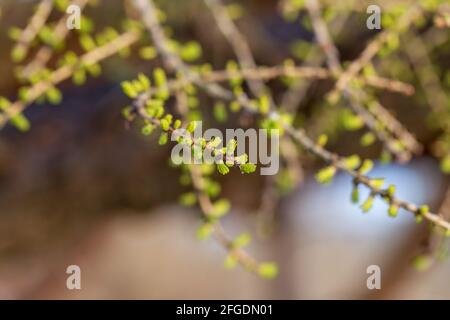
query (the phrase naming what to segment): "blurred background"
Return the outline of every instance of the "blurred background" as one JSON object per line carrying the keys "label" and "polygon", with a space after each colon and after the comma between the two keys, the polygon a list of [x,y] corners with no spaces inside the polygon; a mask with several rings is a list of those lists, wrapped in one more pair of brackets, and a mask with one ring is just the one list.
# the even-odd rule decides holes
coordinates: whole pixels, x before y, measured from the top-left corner
{"label": "blurred background", "polygon": [[[102,77],[89,79],[81,88],[65,81],[60,87],[64,94],[64,101],[58,106],[32,104],[25,113],[33,125],[25,134],[8,125],[0,133],[0,299],[7,299],[293,299],[450,299],[450,265],[448,260],[437,261],[421,272],[412,266],[413,258],[425,253],[429,244],[429,231],[425,225],[417,225],[411,215],[403,212],[396,219],[388,218],[385,204],[378,202],[369,214],[363,214],[350,201],[351,179],[340,174],[331,186],[318,185],[313,176],[317,165],[310,157],[304,161],[304,180],[275,206],[275,226],[268,236],[258,232],[257,210],[263,193],[264,176],[233,173],[220,179],[224,194],[233,204],[232,212],[224,218],[225,228],[234,236],[247,229],[255,236],[249,250],[257,259],[278,261],[280,272],[278,279],[267,281],[240,269],[224,270],[225,250],[213,240],[199,242],[195,235],[201,216],[196,208],[184,208],[177,203],[183,188],[178,183],[180,171],[169,166],[170,146],[159,147],[155,137],[142,137],[138,128],[126,126],[120,110],[130,102],[121,91],[120,82],[135,77],[138,72],[150,73],[157,63],[143,61],[133,52],[128,59],[113,57],[104,61]],[[246,0],[239,2],[246,15],[236,23],[246,36],[259,64],[276,66],[292,55],[293,45],[298,39],[310,41],[314,36],[301,25],[302,16],[288,23],[280,15],[280,0]],[[164,8],[177,39],[200,41],[203,47],[203,60],[211,62],[216,69],[221,69],[233,55],[200,0],[158,2]],[[378,163],[373,173],[396,185],[399,196],[418,204],[427,203],[436,211],[445,198],[448,178],[440,172],[438,161],[424,155],[405,165]],[[10,53],[14,43],[8,37],[9,27],[25,27],[37,0],[0,0],[0,95],[14,99],[21,84],[15,78]],[[335,34],[343,62],[358,57],[367,40],[376,32],[365,29],[365,2],[360,0],[340,9],[349,14],[340,32]],[[428,108],[420,94],[408,97],[382,92],[380,97],[406,126],[424,143],[432,141],[436,133],[424,127],[423,120]],[[107,0],[83,11],[95,22],[96,29],[117,24],[126,17],[123,0]],[[357,152],[365,157],[376,157],[381,147],[359,148],[355,132],[340,132],[331,147],[343,155]],[[306,122],[315,118],[314,108],[330,84],[323,81],[311,85],[301,102]],[[380,265],[382,274],[382,290],[371,290],[366,287],[368,265]],[[80,265],[82,290],[67,290],[67,265]],[[448,29],[442,31],[445,45],[436,61],[445,73],[450,59]],[[275,96],[282,94],[285,88],[271,83]],[[67,46],[77,48],[76,37],[69,36]],[[209,101],[206,97],[201,106],[207,111]],[[58,20],[56,12],[49,20]],[[411,77],[411,83],[416,85],[418,80]]]}

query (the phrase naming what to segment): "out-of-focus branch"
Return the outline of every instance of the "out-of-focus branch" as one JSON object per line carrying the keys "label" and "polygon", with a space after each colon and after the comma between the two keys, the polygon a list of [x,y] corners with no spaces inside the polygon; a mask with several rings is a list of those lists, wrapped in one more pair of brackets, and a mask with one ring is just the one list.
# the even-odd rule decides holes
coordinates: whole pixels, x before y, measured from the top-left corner
{"label": "out-of-focus branch", "polygon": [[[344,84],[339,90],[345,100],[356,113],[361,117],[365,124],[377,137],[386,147],[389,152],[396,156],[401,163],[410,160],[411,154],[409,150],[402,150],[398,148],[398,144],[388,131],[378,129],[378,121],[375,116],[371,113],[360,103],[360,99],[355,93],[354,89],[347,87],[347,82],[343,82]],[[321,16],[319,4],[316,0],[307,0],[306,6],[312,21],[313,28],[318,42],[327,57],[327,63],[331,71],[338,79],[342,79],[343,71],[339,58],[339,53],[332,41],[325,23]],[[362,63],[368,62],[373,55],[377,52],[384,40],[384,35],[381,38],[369,45],[370,50],[365,50],[358,63],[352,65],[357,66],[351,69],[359,71]]]}
{"label": "out-of-focus branch", "polygon": [[50,14],[53,7],[53,0],[42,0],[39,4],[36,10],[29,23],[26,27],[21,33],[16,45],[13,49],[12,54],[15,61],[21,61],[26,55],[28,51],[31,44],[38,34],[39,32],[46,22]]}
{"label": "out-of-focus branch", "polygon": [[429,57],[429,54],[426,46],[420,38],[406,33],[404,43],[405,47],[404,51],[410,60],[417,75],[426,97],[428,103],[431,109],[436,112],[446,111],[447,107],[447,103],[448,99],[442,87],[439,79],[436,73],[432,68],[432,63]]}
{"label": "out-of-focus branch", "polygon": [[[41,47],[35,55],[31,62],[24,66],[24,67],[20,72],[20,78],[28,78],[35,73],[45,67],[48,62],[51,58],[54,50],[51,46],[46,45]],[[53,35],[56,41],[63,41],[66,37],[68,35],[69,31],[66,24],[67,20],[67,15],[64,15],[57,23],[53,30]],[[74,0],[71,5],[77,5],[81,11],[85,7],[89,0]]]}
{"label": "out-of-focus branch", "polygon": [[[219,221],[214,224],[214,235],[220,244],[229,251],[229,254],[233,255],[243,267],[252,272],[256,272],[258,267],[258,262],[243,249],[239,247],[235,247],[226,232],[223,228]],[[190,165],[188,169],[192,178],[193,185],[195,190],[196,190],[199,201],[199,204],[202,211],[206,218],[208,217],[208,213],[212,211],[213,205],[210,198],[207,193],[203,190],[201,181],[202,179],[201,172],[199,166],[194,165]]]}
{"label": "out-of-focus branch", "polygon": [[[369,189],[372,196],[378,196],[392,206],[406,210],[416,216],[426,220],[445,230],[446,234],[450,234],[450,223],[445,220],[441,216],[430,211],[424,206],[420,207],[410,202],[397,198],[390,189],[382,189],[373,182],[373,180],[359,171],[349,168],[346,164],[346,159],[327,150],[309,138],[303,130],[296,129],[286,122],[282,122],[283,128],[290,137],[308,151],[332,166],[335,170],[339,170],[348,174],[353,177],[355,183],[362,185]],[[168,47],[168,42],[157,19],[156,10],[153,1],[139,0],[134,0],[134,2],[141,13],[144,24],[149,30],[151,34],[155,44],[160,51],[175,68],[178,72],[182,72],[188,80],[202,88],[209,94],[217,98],[227,100],[232,100],[236,99],[235,95],[230,91],[223,87],[217,84],[206,84],[202,82],[200,76],[181,61],[176,55],[172,53]],[[242,106],[249,112],[259,114],[258,110],[252,107],[246,99],[238,99]],[[136,104],[142,104],[148,99],[150,90],[145,93],[140,95],[137,99]],[[269,116],[276,119],[279,115],[273,107],[269,111]]]}
{"label": "out-of-focus branch", "polygon": [[82,65],[87,66],[93,65],[115,54],[123,49],[128,47],[134,43],[139,39],[139,33],[133,31],[129,31],[119,36],[110,42],[87,53],[81,56],[76,64],[72,65],[65,65],[56,70],[51,73],[46,81],[39,82],[28,89],[27,92],[26,98],[22,100],[18,100],[5,109],[3,113],[0,114],[0,129],[4,127],[9,120],[16,115],[19,114],[28,106],[45,93],[49,89],[67,79],[71,77],[76,70]]}
{"label": "out-of-focus branch", "polygon": [[[309,84],[300,81],[293,84],[285,93],[282,98],[281,105],[288,111],[294,111],[300,103],[303,98],[308,90]],[[307,55],[303,63],[309,66],[315,67],[319,67],[324,61],[324,57],[316,54],[314,50],[310,50]],[[334,30],[338,33],[343,29],[348,18],[349,14],[345,14],[342,18],[341,16],[334,27],[331,29]]]}
{"label": "out-of-focus branch", "polygon": [[[229,17],[226,9],[220,0],[204,0],[204,1],[212,13],[219,28],[228,41],[231,45],[238,59],[239,63],[243,69],[252,68],[256,68],[257,66],[249,46],[246,40]],[[255,79],[255,81],[250,81],[249,84],[250,88],[254,94],[259,95],[263,93],[263,91],[267,91],[267,89],[261,81]]]}
{"label": "out-of-focus branch", "polygon": [[[336,90],[341,91],[345,89],[349,84],[352,79],[356,77],[359,72],[367,65],[380,50],[391,34],[392,30],[384,30],[377,35],[366,47],[357,59],[353,61],[350,65],[339,77],[339,79],[336,84]],[[402,30],[408,27],[421,12],[420,8],[416,5],[414,5],[402,16],[397,24],[396,28]]]}

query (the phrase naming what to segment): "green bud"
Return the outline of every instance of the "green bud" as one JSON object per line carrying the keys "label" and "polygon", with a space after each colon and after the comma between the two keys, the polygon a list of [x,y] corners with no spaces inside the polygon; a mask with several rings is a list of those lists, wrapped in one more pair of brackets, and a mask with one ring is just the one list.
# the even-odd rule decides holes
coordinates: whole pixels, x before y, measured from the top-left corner
{"label": "green bud", "polygon": [[87,52],[91,51],[96,48],[96,44],[94,40],[91,36],[87,34],[84,34],[80,36],[79,40],[82,48]]}
{"label": "green bud", "polygon": [[134,88],[138,93],[138,94],[144,91],[145,89],[144,90],[144,85],[138,80],[133,80],[132,82],[131,80],[132,85]]}
{"label": "green bud", "polygon": [[395,186],[393,185],[389,185],[388,190],[387,188],[387,193],[389,197],[393,197],[395,192]]}
{"label": "green bud", "polygon": [[11,102],[9,100],[4,97],[0,97],[0,110],[2,111],[6,111],[11,104]]}
{"label": "green bud", "polygon": [[159,138],[159,142],[158,140],[159,145],[163,145],[167,144],[168,140],[168,136],[167,133],[162,133]]}
{"label": "green bud", "polygon": [[86,81],[86,73],[84,69],[80,69],[75,71],[74,72],[72,76],[72,81],[73,81],[75,85],[83,85]]}
{"label": "green bud", "polygon": [[157,51],[154,47],[150,46],[146,47],[144,47],[139,50],[139,55],[142,59],[147,60],[152,60],[157,57]]}
{"label": "green bud", "polygon": [[352,191],[351,196],[351,201],[354,203],[358,203],[359,201],[359,193],[358,186],[355,186]]}
{"label": "green bud", "polygon": [[20,100],[24,102],[27,102],[29,98],[29,88],[27,87],[20,87],[19,90],[18,95]]}
{"label": "green bud", "polygon": [[197,201],[197,197],[195,193],[193,192],[187,192],[189,193],[185,193],[180,196],[180,203],[184,206],[190,207],[191,206],[195,205]]}
{"label": "green bud", "polygon": [[265,263],[261,263],[258,267],[257,272],[260,277],[267,279],[274,279],[278,274],[278,268],[276,264],[272,262],[263,262]]}
{"label": "green bud", "polygon": [[124,91],[124,92],[128,97],[133,99],[137,97],[138,95],[138,93],[131,82],[129,81],[125,81],[121,83],[122,90]]}
{"label": "green bud", "polygon": [[194,41],[190,41],[180,48],[180,56],[184,61],[191,62],[196,60],[200,58],[202,54],[202,49],[199,43]]}
{"label": "green bud", "polygon": [[450,154],[448,155],[447,155],[443,158],[442,159],[440,163],[440,167],[442,171],[446,174],[449,174],[450,172]]}
{"label": "green bud", "polygon": [[176,129],[180,128],[182,123],[181,122],[181,121],[177,119],[177,121],[176,119],[173,125],[173,128]]}
{"label": "green bud", "polygon": [[268,95],[262,95],[259,100],[259,109],[260,113],[265,114],[266,114],[269,112],[270,108],[270,100]]}
{"label": "green bud", "polygon": [[362,164],[359,170],[360,173],[362,174],[366,174],[371,171],[374,165],[372,161],[368,159],[365,159]]}
{"label": "green bud", "polygon": [[224,175],[228,174],[230,170],[226,164],[222,163],[218,163],[217,166],[217,170],[218,170],[220,174]]}
{"label": "green bud", "polygon": [[102,71],[100,64],[96,63],[97,64],[88,65],[86,66],[86,70],[88,71],[91,76],[96,77],[100,76]]}
{"label": "green bud", "polygon": [[349,131],[355,131],[361,129],[364,125],[364,123],[362,119],[357,115],[353,114],[350,110],[346,109],[345,108],[341,115],[340,121],[343,128]]}
{"label": "green bud", "polygon": [[146,136],[148,136],[152,134],[155,128],[156,127],[152,124],[148,124],[144,126],[143,126],[141,130],[141,133]]}
{"label": "green bud", "polygon": [[232,112],[238,112],[241,108],[241,106],[239,102],[237,101],[233,101],[229,103],[231,104],[230,105],[229,107]]}
{"label": "green bud", "polygon": [[161,129],[164,131],[168,131],[170,128],[170,122],[166,119],[161,119],[160,121]]}
{"label": "green bud", "polygon": [[153,73],[155,81],[157,87],[165,87],[167,84],[167,79],[166,74],[164,70],[160,68],[156,68]]}
{"label": "green bud", "polygon": [[219,183],[213,181],[209,181],[206,186],[206,191],[210,197],[214,197],[218,196],[221,190],[221,187]]}
{"label": "green bud", "polygon": [[237,265],[238,261],[236,257],[234,255],[230,254],[226,256],[224,263],[224,267],[227,269],[231,269],[235,267]]}
{"label": "green bud", "polygon": [[333,179],[336,173],[336,169],[334,166],[330,166],[320,170],[316,175],[316,179],[319,183],[326,184],[330,183]]}
{"label": "green bud", "polygon": [[362,146],[366,147],[371,145],[375,142],[376,138],[374,134],[371,132],[367,132],[361,137],[360,142]]}
{"label": "green bud", "polygon": [[373,206],[374,197],[373,196],[369,196],[366,200],[361,206],[362,211],[366,213],[370,210]]}
{"label": "green bud", "polygon": [[328,136],[325,134],[321,134],[318,138],[316,143],[320,146],[322,147],[326,146],[326,145],[328,142]]}
{"label": "green bud", "polygon": [[13,61],[13,62],[17,63],[20,62],[25,59],[27,52],[27,50],[20,46],[16,46],[18,47],[14,47],[11,53],[11,57]]}
{"label": "green bud", "polygon": [[11,124],[17,128],[19,130],[23,132],[26,131],[28,131],[30,127],[30,124],[28,120],[23,114],[19,113],[11,117],[10,120]]}
{"label": "green bud", "polygon": [[398,213],[398,209],[399,209],[397,205],[393,204],[392,203],[389,207],[388,211],[388,215],[391,217],[396,217]]}
{"label": "green bud", "polygon": [[416,222],[419,224],[423,222],[423,216],[419,214],[416,214],[415,217]]}
{"label": "green bud", "polygon": [[228,116],[226,108],[222,101],[218,101],[220,102],[216,102],[213,109],[213,113],[216,120],[221,123],[226,121]]}
{"label": "green bud", "polygon": [[138,80],[142,85],[143,89],[145,90],[149,89],[151,84],[150,80],[147,76],[142,73],[139,73],[138,76]]}
{"label": "green bud", "polygon": [[210,237],[214,230],[214,225],[210,223],[203,223],[197,230],[197,238],[201,240],[205,240]]}
{"label": "green bud", "polygon": [[352,170],[356,169],[360,164],[361,162],[360,157],[357,155],[353,155],[351,156],[346,158],[345,161],[345,165],[347,169]]}
{"label": "green bud", "polygon": [[246,164],[241,164],[239,167],[241,171],[241,173],[245,173],[248,174],[252,173],[256,171],[256,165],[251,163],[244,163]]}
{"label": "green bud", "polygon": [[424,215],[428,213],[429,211],[429,207],[426,205],[422,205],[419,209],[419,213],[422,215]]}
{"label": "green bud", "polygon": [[62,95],[61,91],[54,87],[52,87],[46,91],[46,96],[49,102],[54,105],[61,103],[62,99]]}
{"label": "green bud", "polygon": [[229,212],[231,206],[228,200],[224,199],[220,199],[213,204],[213,208],[209,215],[210,216],[214,218],[218,219],[222,217]]}
{"label": "green bud", "polygon": [[190,122],[187,126],[186,129],[189,133],[193,133],[195,131],[197,124],[195,121]]}
{"label": "green bud", "polygon": [[242,77],[239,75],[238,70],[239,72],[239,67],[237,63],[236,62],[231,60],[232,61],[228,61],[226,67],[227,72],[231,75],[230,82],[230,86],[234,88],[240,87],[243,81]]}

